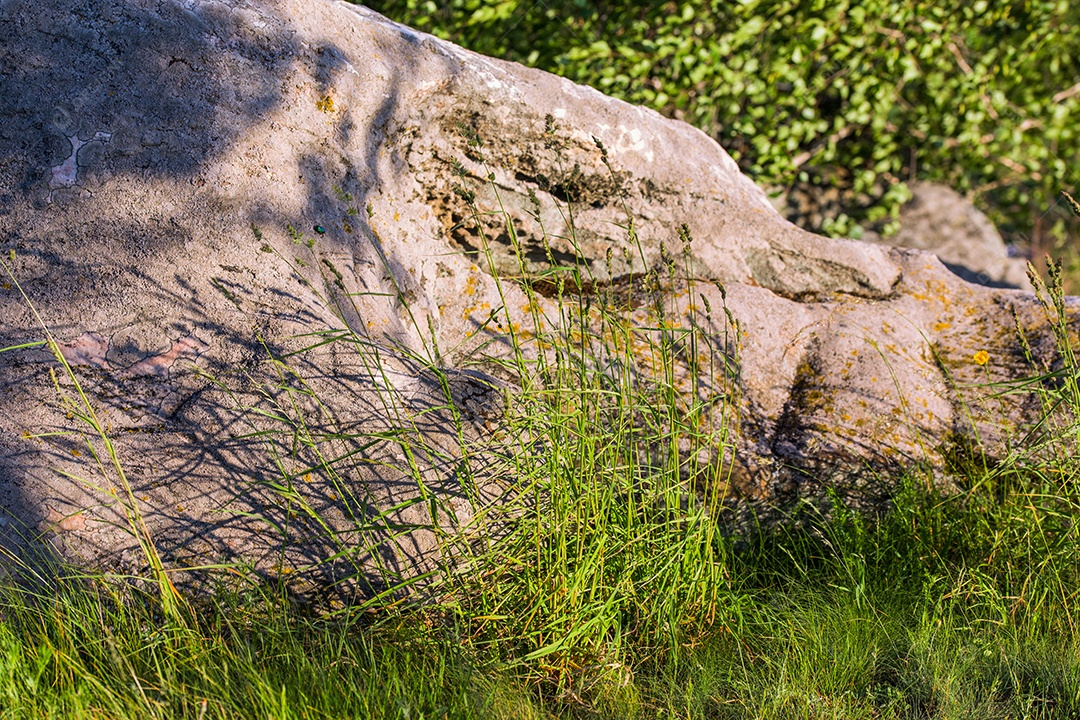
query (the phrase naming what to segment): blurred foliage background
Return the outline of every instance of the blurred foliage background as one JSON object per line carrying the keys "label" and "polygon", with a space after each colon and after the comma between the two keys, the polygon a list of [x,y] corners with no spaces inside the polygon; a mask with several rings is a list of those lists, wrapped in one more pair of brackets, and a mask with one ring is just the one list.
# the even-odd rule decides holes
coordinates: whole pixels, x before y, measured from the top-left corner
{"label": "blurred foliage background", "polygon": [[1059,191],[1078,192],[1080,142],[1074,118],[1080,103],[1080,4],[1057,0],[740,0],[693,3],[562,0],[371,0],[365,4],[388,17],[488,55],[543,69],[692,123],[717,139],[756,182],[776,193],[823,191],[840,200],[812,229],[836,236],[858,236],[864,227],[887,233],[901,203],[909,196],[906,185],[915,179],[940,181],[970,195],[1000,228],[1006,240],[1026,252],[1077,255],[1067,244],[1074,221]]}

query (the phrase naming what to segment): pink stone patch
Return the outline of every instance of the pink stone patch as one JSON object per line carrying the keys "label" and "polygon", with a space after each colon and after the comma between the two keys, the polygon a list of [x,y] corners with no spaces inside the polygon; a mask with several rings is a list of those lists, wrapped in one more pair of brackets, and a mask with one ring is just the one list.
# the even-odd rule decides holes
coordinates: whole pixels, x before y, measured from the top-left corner
{"label": "pink stone patch", "polygon": [[81,512],[73,514],[64,514],[53,508],[46,506],[48,511],[45,520],[38,528],[43,531],[51,530],[53,531],[70,532],[84,530],[86,526],[85,516]]}
{"label": "pink stone patch", "polygon": [[109,343],[107,339],[96,333],[86,333],[70,344],[57,343],[58,348],[69,365],[76,366],[89,366],[99,368],[107,368],[106,357]]}
{"label": "pink stone patch", "polygon": [[[83,141],[76,134],[67,138],[72,146],[72,153],[62,164],[51,167],[51,178],[49,184],[50,189],[73,187],[77,181],[78,169],[77,158],[79,149],[91,141]],[[113,134],[105,132],[96,132],[92,140],[108,142]]]}
{"label": "pink stone patch", "polygon": [[136,363],[121,372],[120,375],[126,377],[155,376],[165,376],[177,360],[184,359],[193,360],[208,349],[208,345],[192,334],[173,343],[171,348],[166,352],[147,358]]}
{"label": "pink stone patch", "polygon": [[86,142],[79,139],[76,134],[67,139],[72,143],[72,153],[64,162],[59,165],[52,167],[52,177],[49,184],[49,188],[53,189],[73,186],[76,182],[78,169],[77,164],[77,155],[78,151]]}
{"label": "pink stone patch", "polygon": [[[144,359],[120,370],[116,375],[123,378],[152,376],[157,377],[165,376],[177,361],[183,359],[194,360],[210,347],[194,335],[190,335],[174,342],[168,351]],[[88,366],[105,370],[109,367],[106,357],[110,342],[101,335],[91,332],[83,335],[70,344],[57,343],[58,348],[70,366]]]}

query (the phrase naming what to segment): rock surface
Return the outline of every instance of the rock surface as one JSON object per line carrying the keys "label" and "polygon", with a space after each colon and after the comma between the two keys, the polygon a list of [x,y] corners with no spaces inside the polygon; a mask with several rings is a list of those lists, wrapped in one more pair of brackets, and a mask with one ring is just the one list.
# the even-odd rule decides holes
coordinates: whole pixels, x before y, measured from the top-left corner
{"label": "rock surface", "polygon": [[971,202],[952,189],[936,183],[916,183],[911,187],[912,199],[901,208],[898,233],[888,238],[867,237],[866,239],[900,247],[912,248],[932,252],[952,271],[969,282],[995,287],[1007,287],[1032,290],[1026,271],[1026,261],[1009,256],[1004,240],[986,215],[973,206]]}
{"label": "rock surface", "polygon": [[[366,592],[437,562],[441,526],[462,526],[506,490],[497,453],[480,442],[498,434],[503,396],[525,381],[507,363],[510,329],[529,326],[538,307],[558,332],[557,280],[531,298],[512,279],[522,268],[500,209],[511,219],[529,273],[576,265],[587,282],[562,281],[564,307],[618,295],[639,335],[658,327],[653,296],[667,304],[661,328],[700,327],[723,371],[706,373],[685,353],[674,382],[685,398],[737,409],[736,460],[721,447],[687,448],[718,464],[730,497],[769,505],[819,495],[826,486],[873,503],[887,494],[898,470],[980,437],[989,453],[1002,452],[1008,422],[1030,422],[1038,404],[1016,397],[989,405],[975,400],[970,383],[1014,378],[1030,371],[1012,335],[1015,310],[1037,353],[1050,357],[1051,342],[1032,294],[968,285],[927,253],[813,236],[784,221],[716,143],[691,127],[540,72],[482,57],[388,21],[360,7],[324,0],[1,1],[0,6],[0,250],[112,438],[132,489],[130,497],[78,413],[78,391],[45,346],[0,353],[0,532],[16,555],[40,539],[66,558],[139,571],[141,558],[122,511],[133,500],[171,565],[242,562],[264,576],[303,575],[328,586],[358,566],[369,570]],[[40,341],[44,331],[12,281],[0,285],[0,348]],[[684,223],[693,242],[672,272]],[[977,350],[990,353],[986,367],[971,362]]]}

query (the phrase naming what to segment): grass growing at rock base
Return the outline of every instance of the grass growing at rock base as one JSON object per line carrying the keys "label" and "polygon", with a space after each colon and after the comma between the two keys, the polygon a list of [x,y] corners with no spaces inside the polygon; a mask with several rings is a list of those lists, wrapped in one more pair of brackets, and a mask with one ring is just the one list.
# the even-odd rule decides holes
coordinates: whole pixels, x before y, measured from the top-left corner
{"label": "grass growing at rock base", "polygon": [[[987,488],[963,497],[941,498],[910,481],[892,510],[874,522],[839,510],[834,517],[730,546],[728,601],[739,610],[736,623],[715,627],[696,644],[660,658],[646,648],[622,647],[624,665],[581,669],[577,678],[559,683],[536,680],[537,667],[465,633],[466,619],[426,609],[312,618],[268,591],[221,596],[183,625],[167,620],[152,596],[135,603],[72,580],[50,595],[8,591],[0,604],[0,718],[295,718],[352,717],[393,718],[671,717],[690,718],[1080,718],[1080,643],[1075,605],[1080,568],[1076,499],[1055,488]],[[502,620],[506,637],[523,631],[523,617]]]}
{"label": "grass growing at rock base", "polygon": [[[737,357],[738,323],[708,306],[680,327],[659,285],[695,277],[688,259],[661,252],[663,266],[635,287],[648,322],[630,323],[620,302],[561,302],[563,288],[596,285],[580,266],[541,279],[559,289],[556,317],[534,315],[533,342],[553,352],[530,352],[508,313],[502,320],[513,351],[493,360],[515,375],[521,392],[508,412],[503,469],[515,483],[510,512],[475,507],[498,522],[499,542],[458,546],[452,529],[478,535],[484,525],[445,529],[437,518],[441,499],[419,495],[448,548],[459,550],[463,568],[442,567],[423,591],[441,603],[364,605],[314,611],[292,603],[281,586],[242,582],[206,601],[179,602],[162,571],[143,586],[84,576],[2,590],[0,602],[0,718],[542,718],[1057,718],[1080,717],[1080,638],[1076,605],[1080,579],[1080,465],[1076,450],[1080,397],[1060,286],[1041,288],[1065,366],[1030,388],[1041,394],[1049,418],[1030,453],[1016,453],[1008,465],[964,464],[949,495],[917,472],[899,479],[893,504],[874,517],[850,511],[837,499],[826,514],[811,503],[792,510],[791,522],[731,533],[717,519],[733,422],[726,413]],[[317,471],[336,481],[347,478],[345,460],[376,441],[399,445],[422,491],[429,450],[401,414],[402,432],[377,437],[322,430],[284,400],[270,415],[280,428],[252,430],[273,456],[291,500],[304,500],[290,483],[299,472]],[[379,373],[381,349],[346,328],[316,336],[314,343],[343,342]],[[677,388],[676,358],[694,358],[691,377],[710,381],[706,400]],[[273,357],[283,399],[308,389],[298,371]],[[448,390],[449,376],[433,359],[414,355]],[[153,548],[132,502],[133,532]],[[311,267],[334,269],[310,242]],[[528,278],[517,278],[532,308],[539,304]],[[463,459],[479,451],[467,443],[456,414]],[[118,471],[122,461],[90,418]],[[460,187],[481,228],[474,194]],[[697,464],[698,450],[711,450],[714,460]],[[509,239],[521,258],[511,223]]]}

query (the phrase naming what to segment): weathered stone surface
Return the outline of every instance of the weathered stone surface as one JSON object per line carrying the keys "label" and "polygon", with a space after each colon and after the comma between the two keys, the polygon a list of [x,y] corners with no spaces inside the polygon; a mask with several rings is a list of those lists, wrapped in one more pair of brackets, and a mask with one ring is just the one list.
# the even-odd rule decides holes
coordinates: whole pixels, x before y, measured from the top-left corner
{"label": "weathered stone surface", "polygon": [[[491,243],[489,256],[463,196],[473,193],[482,211],[505,210],[516,228],[529,270],[579,263],[590,287],[567,286],[566,304],[597,288],[625,301],[641,334],[659,322],[643,297],[661,287],[668,323],[699,324],[724,370],[713,379],[682,356],[676,382],[684,398],[737,405],[739,430],[735,465],[721,447],[686,448],[723,464],[731,495],[767,503],[817,495],[827,484],[871,502],[887,493],[895,470],[917,461],[935,461],[958,439],[980,437],[992,453],[1003,446],[1002,412],[1021,423],[1038,409],[1020,399],[978,403],[967,384],[1016,377],[1029,371],[1013,339],[1012,310],[1029,329],[1036,353],[1049,354],[1049,340],[1032,295],[966,284],[930,254],[813,236],[784,221],[716,143],[691,127],[543,73],[482,57],[389,22],[362,8],[324,0],[85,2],[3,0],[0,4],[0,250],[82,383],[115,444],[148,526],[172,563],[191,565],[240,560],[267,577],[296,572],[327,585],[357,565],[370,569],[370,587],[438,561],[430,513],[449,529],[467,522],[506,487],[497,451],[480,442],[498,435],[502,391],[521,384],[510,366],[484,360],[509,354],[506,322],[530,328],[533,306],[518,284],[493,278],[520,273],[510,236],[499,217],[482,215]],[[0,353],[0,529],[8,546],[24,552],[12,528],[38,529],[65,557],[139,569],[139,555],[123,519],[116,473],[97,471],[85,430],[48,375],[58,363],[44,348]],[[36,318],[6,277],[0,293],[0,348],[42,338]],[[690,269],[666,274],[662,242],[677,255],[682,223],[692,235]],[[540,297],[540,311],[559,319],[552,298]],[[78,396],[61,371],[57,385],[67,398]],[[979,349],[991,354],[986,368],[970,360]],[[630,218],[640,242],[627,240]],[[594,136],[610,154],[610,172]]]}
{"label": "weathered stone surface", "polygon": [[952,189],[936,183],[917,183],[912,186],[912,199],[902,207],[899,220],[900,228],[896,235],[884,239],[873,236],[866,239],[900,247],[913,248],[934,253],[948,268],[969,282],[996,287],[1008,287],[1032,290],[1026,274],[1026,260],[1010,257],[1003,239],[990,220],[969,201]]}

